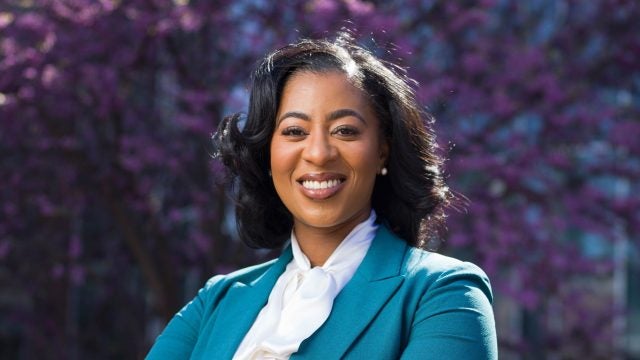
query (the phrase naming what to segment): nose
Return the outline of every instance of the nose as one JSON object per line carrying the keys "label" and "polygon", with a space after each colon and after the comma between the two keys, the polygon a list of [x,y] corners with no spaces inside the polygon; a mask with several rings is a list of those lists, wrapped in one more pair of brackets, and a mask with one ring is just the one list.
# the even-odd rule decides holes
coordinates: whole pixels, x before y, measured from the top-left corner
{"label": "nose", "polygon": [[308,135],[307,141],[308,140],[303,151],[303,159],[315,165],[321,166],[336,158],[337,154],[337,150],[331,142],[330,135],[320,131],[315,131]]}

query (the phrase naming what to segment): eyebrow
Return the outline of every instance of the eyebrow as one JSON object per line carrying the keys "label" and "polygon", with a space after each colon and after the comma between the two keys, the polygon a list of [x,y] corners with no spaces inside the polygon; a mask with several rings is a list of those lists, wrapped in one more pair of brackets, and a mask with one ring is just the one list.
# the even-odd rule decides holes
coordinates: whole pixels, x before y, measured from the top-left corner
{"label": "eyebrow", "polygon": [[[327,121],[333,121],[343,117],[352,116],[360,120],[363,124],[367,125],[367,123],[362,115],[356,111],[351,109],[338,109],[338,110],[331,112],[326,118]],[[305,113],[294,111],[284,113],[278,120],[277,123],[278,124],[286,118],[291,117],[300,119],[306,121],[310,121],[310,117]]]}
{"label": "eyebrow", "polygon": [[280,117],[277,121],[276,125],[277,125],[283,120],[290,117],[295,118],[302,119],[300,120],[310,121],[310,117],[306,114],[301,112],[291,111],[292,112],[287,112]]}
{"label": "eyebrow", "polygon": [[351,109],[340,109],[330,113],[327,117],[327,121],[331,121],[344,117],[351,116],[355,117],[360,120],[363,124],[367,125],[367,123],[362,115],[356,111]]}

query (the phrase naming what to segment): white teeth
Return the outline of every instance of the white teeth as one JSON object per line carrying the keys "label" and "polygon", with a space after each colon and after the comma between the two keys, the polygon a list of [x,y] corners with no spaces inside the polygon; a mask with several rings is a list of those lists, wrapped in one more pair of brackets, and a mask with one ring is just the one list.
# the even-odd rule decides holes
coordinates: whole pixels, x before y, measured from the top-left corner
{"label": "white teeth", "polygon": [[303,187],[307,189],[315,190],[320,189],[325,189],[334,187],[341,183],[341,180],[340,180],[334,179],[336,180],[320,181],[316,181],[306,180],[302,182]]}

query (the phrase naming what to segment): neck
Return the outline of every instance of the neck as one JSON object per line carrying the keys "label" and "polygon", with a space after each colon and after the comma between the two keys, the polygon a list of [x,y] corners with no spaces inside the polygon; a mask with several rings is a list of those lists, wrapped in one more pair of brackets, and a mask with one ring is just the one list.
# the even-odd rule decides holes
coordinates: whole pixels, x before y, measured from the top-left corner
{"label": "neck", "polygon": [[322,266],[349,233],[360,223],[366,220],[370,214],[370,210],[357,215],[346,223],[336,226],[319,228],[298,222],[294,222],[294,229],[297,240],[301,250],[308,258],[312,267],[318,266]]}

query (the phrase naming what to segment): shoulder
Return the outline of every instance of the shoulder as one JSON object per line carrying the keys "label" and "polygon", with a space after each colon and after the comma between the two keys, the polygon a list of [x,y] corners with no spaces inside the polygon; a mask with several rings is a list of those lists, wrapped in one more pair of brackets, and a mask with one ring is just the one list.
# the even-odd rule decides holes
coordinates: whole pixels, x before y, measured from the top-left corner
{"label": "shoulder", "polygon": [[[466,295],[471,293],[475,296],[482,297],[492,303],[493,298],[489,279],[483,270],[474,264],[437,253],[413,247],[383,224],[379,229],[376,239],[369,251],[373,253],[370,259],[375,277],[379,277],[381,273],[387,274],[388,269],[393,269],[392,272],[404,278],[403,287],[413,296],[424,296],[428,299],[435,289],[442,289],[453,292],[461,292]],[[473,292],[468,290],[473,288]]]}
{"label": "shoulder", "polygon": [[479,289],[491,303],[493,298],[489,279],[485,272],[479,267],[472,263],[460,260],[447,256],[413,247],[409,247],[406,254],[402,270],[405,279],[411,283],[419,283],[430,289],[442,288],[451,290],[452,291],[469,289],[470,287]]}
{"label": "shoulder", "polygon": [[491,303],[493,299],[489,280],[484,271],[474,264],[439,254],[411,247],[407,247],[401,273],[404,278],[404,288],[403,309],[408,327],[407,341],[402,358],[426,358],[432,353],[442,353],[441,358],[454,359],[468,358],[497,359],[497,341],[493,311]]}
{"label": "shoulder", "polygon": [[278,259],[274,259],[263,263],[239,269],[228,274],[222,275],[216,275],[208,279],[202,290],[206,292],[216,291],[222,288],[226,288],[231,285],[237,282],[247,284],[251,283],[260,278]]}
{"label": "shoulder", "polygon": [[210,308],[215,307],[224,297],[229,289],[236,284],[240,283],[245,284],[249,284],[261,278],[273,265],[278,259],[274,259],[269,261],[237,270],[227,274],[221,275],[216,275],[208,279],[203,287],[198,291],[198,297]]}

